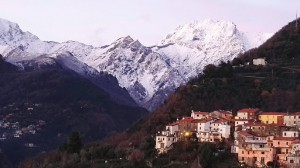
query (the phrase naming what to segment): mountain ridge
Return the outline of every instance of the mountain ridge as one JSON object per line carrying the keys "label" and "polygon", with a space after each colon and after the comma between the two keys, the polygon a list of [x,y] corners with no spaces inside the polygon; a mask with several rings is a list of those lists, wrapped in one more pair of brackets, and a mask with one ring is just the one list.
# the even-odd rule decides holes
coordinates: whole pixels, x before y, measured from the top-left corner
{"label": "mountain ridge", "polygon": [[[114,76],[118,79],[120,86],[126,88],[135,102],[151,111],[161,104],[175,88],[201,73],[205,65],[210,64],[216,64],[222,61],[226,61],[231,60],[241,53],[245,52],[249,48],[257,47],[256,45],[264,41],[256,42],[251,42],[251,39],[247,39],[245,34],[240,33],[235,24],[231,22],[221,21],[205,20],[202,22],[196,22],[180,26],[174,31],[170,33],[158,44],[150,47],[146,47],[137,40],[132,39],[130,36],[123,37],[108,45],[100,47],[95,47],[74,41],[69,41],[61,43],[40,41],[36,36],[32,39],[17,26],[10,26],[16,28],[16,31],[10,30],[8,34],[15,34],[21,36],[11,41],[6,38],[0,38],[0,51],[5,57],[7,61],[14,63],[24,60],[32,59],[42,54],[53,54],[68,51],[72,53],[78,60],[99,71],[106,72]],[[0,31],[0,37],[6,37],[5,31]],[[25,43],[16,41],[24,39]],[[269,36],[264,37],[259,36],[259,38],[264,39]],[[11,43],[8,42],[12,42],[11,46],[4,46]]]}

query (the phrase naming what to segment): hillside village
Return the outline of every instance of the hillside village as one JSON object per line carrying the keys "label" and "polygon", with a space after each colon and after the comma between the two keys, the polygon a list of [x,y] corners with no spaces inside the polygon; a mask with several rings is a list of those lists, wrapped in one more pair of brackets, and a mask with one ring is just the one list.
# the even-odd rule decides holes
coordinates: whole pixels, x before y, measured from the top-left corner
{"label": "hillside village", "polygon": [[[34,103],[35,104],[29,103],[19,104],[13,103],[0,108],[1,115],[0,116],[0,142],[7,141],[5,140],[9,141],[12,139],[19,139],[26,135],[34,135],[38,132],[42,130],[46,125],[46,121],[39,119],[38,115],[39,111],[42,106],[42,104]],[[29,147],[36,147],[36,145],[30,142],[31,143],[25,143],[24,146]],[[37,116],[33,119],[31,120],[27,120],[28,116]]]}
{"label": "hillside village", "polygon": [[236,156],[241,165],[249,166],[264,167],[271,164],[277,164],[283,167],[300,167],[300,141],[299,137],[300,117],[300,112],[293,113],[271,112],[264,112],[259,109],[253,108],[249,108],[247,109],[240,109],[235,116],[229,111],[197,112],[192,111],[190,117],[185,117],[165,126],[165,130],[158,132],[156,136],[156,143],[155,147],[160,154],[168,152],[172,148],[173,144],[179,141],[188,141],[209,142],[214,143],[224,141],[231,143],[231,153]]}

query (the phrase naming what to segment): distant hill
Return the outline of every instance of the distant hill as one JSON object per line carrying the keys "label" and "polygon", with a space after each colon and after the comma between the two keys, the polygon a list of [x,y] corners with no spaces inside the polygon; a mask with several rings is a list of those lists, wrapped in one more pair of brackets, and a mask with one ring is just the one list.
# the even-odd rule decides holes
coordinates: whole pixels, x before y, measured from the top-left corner
{"label": "distant hill", "polygon": [[[91,159],[92,163],[80,162],[91,167],[100,164],[102,158],[113,160],[120,157],[125,158],[131,158],[132,155],[141,157],[143,156],[140,167],[149,167],[149,163],[158,166],[172,167],[172,160],[179,159],[184,163],[178,167],[191,167],[193,161],[199,159],[197,153],[191,156],[191,150],[188,145],[173,149],[177,155],[168,154],[157,158],[154,149],[154,137],[157,132],[163,129],[166,124],[184,116],[189,116],[192,110],[207,111],[211,111],[220,109],[233,111],[234,114],[238,109],[251,107],[259,108],[265,111],[294,112],[300,110],[300,62],[298,58],[299,43],[300,35],[298,30],[295,30],[295,22],[291,22],[277,33],[269,40],[265,44],[242,55],[230,62],[222,62],[218,65],[207,65],[204,69],[202,74],[190,81],[185,85],[178,87],[174,93],[170,95],[163,105],[158,108],[152,113],[142,119],[128,130],[126,133],[117,135],[110,138],[100,144],[99,143],[88,145],[85,149],[90,155],[97,156],[95,159]],[[260,58],[265,56],[268,62],[267,66],[246,64],[256,58]],[[53,162],[46,156],[34,161],[28,161],[23,165],[29,165],[36,162],[45,165]],[[128,163],[123,163],[125,167],[130,167],[130,163],[136,163],[129,159]],[[63,153],[58,152],[52,155],[61,156]],[[91,149],[98,151],[98,155],[91,151]],[[58,160],[57,164],[59,165],[63,162]],[[114,162],[109,165],[114,167]]]}
{"label": "distant hill", "polygon": [[18,71],[16,67],[0,59],[0,114],[0,118],[2,123],[0,129],[0,138],[7,138],[1,141],[0,148],[14,164],[25,158],[31,157],[44,151],[48,151],[57,148],[66,141],[69,135],[73,131],[79,131],[82,137],[85,142],[98,140],[110,134],[123,131],[148,112],[145,109],[133,106],[122,105],[115,102],[107,92],[99,88],[96,84],[72,71],[57,65],[52,67],[38,69],[33,71]]}

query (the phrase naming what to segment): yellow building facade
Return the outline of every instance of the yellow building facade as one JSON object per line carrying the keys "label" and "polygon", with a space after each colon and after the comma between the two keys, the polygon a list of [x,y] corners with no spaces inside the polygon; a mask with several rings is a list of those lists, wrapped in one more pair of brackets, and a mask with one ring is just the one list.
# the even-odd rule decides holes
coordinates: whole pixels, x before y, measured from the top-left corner
{"label": "yellow building facade", "polygon": [[260,114],[259,115],[259,121],[260,119],[261,123],[268,124],[283,124],[283,117],[285,114],[286,113],[274,112],[265,112]]}

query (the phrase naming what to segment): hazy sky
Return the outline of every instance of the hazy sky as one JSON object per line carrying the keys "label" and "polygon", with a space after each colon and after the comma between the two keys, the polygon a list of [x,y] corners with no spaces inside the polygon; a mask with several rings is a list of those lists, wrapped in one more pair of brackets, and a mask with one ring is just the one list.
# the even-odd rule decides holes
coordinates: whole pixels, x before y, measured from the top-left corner
{"label": "hazy sky", "polygon": [[23,30],[29,31],[43,40],[61,41],[74,40],[90,44],[103,45],[108,44],[120,37],[130,35],[135,39],[139,39],[144,45],[151,45],[157,43],[168,33],[180,25],[198,20],[209,18],[216,20],[225,20],[234,22],[240,30],[252,32],[274,32],[295,18],[296,12],[300,13],[300,0],[0,0],[0,18],[2,18],[18,23]]}

